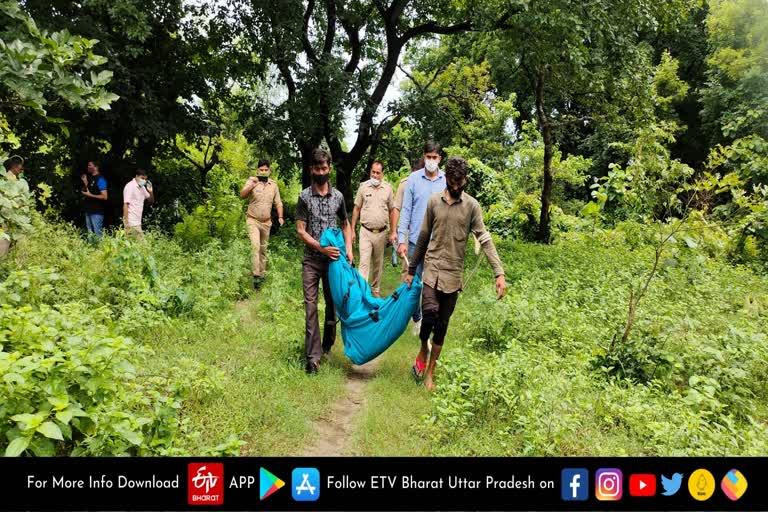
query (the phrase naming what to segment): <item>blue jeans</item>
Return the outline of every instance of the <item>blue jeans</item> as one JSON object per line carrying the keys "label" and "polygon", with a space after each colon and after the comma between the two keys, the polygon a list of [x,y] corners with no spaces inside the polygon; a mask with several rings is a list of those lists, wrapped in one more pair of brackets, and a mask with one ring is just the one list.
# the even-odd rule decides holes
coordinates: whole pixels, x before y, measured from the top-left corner
{"label": "blue jeans", "polygon": [[[414,322],[418,322],[422,319],[421,300],[419,300],[417,309],[414,313],[412,318]],[[417,245],[409,241],[408,248],[408,256],[409,262],[412,258],[414,253]],[[423,270],[423,260],[419,264],[416,269],[416,275],[422,278]]]}
{"label": "blue jeans", "polygon": [[97,241],[101,239],[103,226],[104,217],[104,213],[92,213],[86,212],[86,226],[88,233],[88,241]]}

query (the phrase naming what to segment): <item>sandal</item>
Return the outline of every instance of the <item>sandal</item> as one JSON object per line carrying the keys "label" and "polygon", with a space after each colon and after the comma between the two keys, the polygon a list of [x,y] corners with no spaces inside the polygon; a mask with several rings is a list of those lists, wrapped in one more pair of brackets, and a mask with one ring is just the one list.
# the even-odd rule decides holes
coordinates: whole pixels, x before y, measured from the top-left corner
{"label": "sandal", "polygon": [[411,370],[412,370],[412,374],[415,379],[420,381],[423,378],[424,372],[426,369],[426,362],[419,362],[417,357]]}

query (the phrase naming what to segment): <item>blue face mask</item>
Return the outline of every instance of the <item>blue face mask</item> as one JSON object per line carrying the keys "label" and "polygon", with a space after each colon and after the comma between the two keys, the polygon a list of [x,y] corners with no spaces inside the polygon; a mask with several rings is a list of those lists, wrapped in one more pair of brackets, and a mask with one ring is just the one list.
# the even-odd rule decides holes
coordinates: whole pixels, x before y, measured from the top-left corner
{"label": "blue face mask", "polygon": [[146,180],[144,179],[139,179],[138,182],[139,186],[142,187],[146,186]]}

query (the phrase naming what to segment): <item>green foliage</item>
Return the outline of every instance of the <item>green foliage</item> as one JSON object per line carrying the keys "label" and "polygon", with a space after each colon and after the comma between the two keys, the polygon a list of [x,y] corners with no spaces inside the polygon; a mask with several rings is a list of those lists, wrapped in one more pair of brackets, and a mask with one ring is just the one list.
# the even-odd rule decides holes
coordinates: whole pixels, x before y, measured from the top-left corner
{"label": "green foliage", "polygon": [[32,230],[31,219],[34,200],[27,184],[23,179],[12,179],[4,175],[0,177],[0,240],[17,240]]}
{"label": "green foliage", "polygon": [[640,224],[634,234],[639,240],[636,250],[626,246],[631,227],[625,224],[620,231],[590,234],[573,233],[549,247],[505,242],[498,244],[510,285],[506,299],[497,302],[492,294],[490,271],[485,265],[464,291],[452,323],[437,374],[437,392],[420,428],[432,443],[430,453],[437,455],[707,455],[761,454],[765,449],[767,409],[762,404],[768,390],[763,376],[768,358],[765,329],[767,281],[756,274],[703,256],[699,247],[680,239],[675,264],[663,267],[638,318],[636,334],[607,360],[606,351],[616,326],[626,314],[626,289],[653,253],[643,240],[652,235]]}
{"label": "green foliage", "polygon": [[[148,236],[141,242],[106,236],[98,247],[88,246],[68,228],[54,224],[41,224],[37,230],[20,241],[1,269],[6,276],[0,287],[0,362],[1,387],[0,430],[8,455],[185,455],[200,434],[182,411],[188,404],[204,402],[210,395],[222,392],[222,371],[188,358],[178,358],[157,374],[147,372],[155,352],[131,339],[151,337],[152,331],[174,325],[204,326],[212,320],[223,321],[222,310],[248,290],[246,245],[234,243],[227,251],[214,242],[191,253],[170,240]],[[242,442],[232,436],[219,446],[209,447],[205,454],[236,454]],[[60,240],[55,248],[50,248],[50,239]]]}
{"label": "green foliage", "polygon": [[710,3],[710,11],[706,21],[710,51],[707,73],[707,83],[701,92],[704,119],[710,126],[713,142],[727,143],[739,138],[754,134],[768,139],[768,58],[768,7],[762,0],[718,0]]}
{"label": "green foliage", "polygon": [[227,244],[241,237],[244,231],[245,219],[241,202],[230,194],[217,194],[198,205],[191,213],[183,215],[183,220],[174,227],[175,237],[186,247],[193,248],[200,247],[215,239]]}
{"label": "green foliage", "polygon": [[673,123],[663,122],[640,128],[632,145],[616,144],[631,156],[626,168],[618,164],[611,164],[609,174],[592,184],[593,196],[597,204],[603,207],[614,208],[613,215],[620,219],[658,219],[673,213],[679,213],[685,208],[679,195],[687,182],[694,174],[693,169],[679,161],[671,158],[668,146],[674,139],[673,131],[675,127]]}
{"label": "green foliage", "polygon": [[[7,114],[21,110],[31,109],[48,122],[60,124],[65,120],[49,116],[47,110],[50,103],[62,101],[76,109],[110,109],[110,104],[119,97],[104,89],[110,82],[113,72],[99,68],[106,62],[106,58],[96,54],[93,50],[98,41],[71,34],[66,30],[51,32],[40,29],[32,18],[24,12],[15,0],[0,2],[0,24],[3,28],[0,35],[0,91],[6,99],[0,109],[0,147],[6,143],[18,148],[19,142],[17,136],[8,125]],[[0,152],[0,164],[7,157],[6,153]]]}
{"label": "green foliage", "polygon": [[179,414],[183,400],[194,396],[201,398],[219,389],[219,376],[190,361],[180,361],[178,366],[162,377],[143,375],[137,368],[145,366],[151,351],[120,335],[117,326],[111,321],[108,308],[88,309],[77,303],[53,305],[41,304],[40,286],[50,289],[60,284],[61,276],[44,269],[12,272],[0,290],[4,304],[0,312],[0,374],[4,375],[1,390],[3,405],[0,409],[0,435],[7,440],[6,455],[16,456],[26,453],[42,456],[65,455],[164,455],[184,454],[178,444],[188,427]]}

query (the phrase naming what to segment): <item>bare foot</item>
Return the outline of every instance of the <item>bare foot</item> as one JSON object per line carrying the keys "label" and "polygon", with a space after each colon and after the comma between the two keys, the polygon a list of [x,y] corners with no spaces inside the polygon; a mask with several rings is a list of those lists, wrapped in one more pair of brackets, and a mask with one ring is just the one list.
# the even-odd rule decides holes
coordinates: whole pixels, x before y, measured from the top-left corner
{"label": "bare foot", "polygon": [[434,391],[435,387],[432,376],[431,375],[426,377],[424,384],[427,390],[431,392]]}

